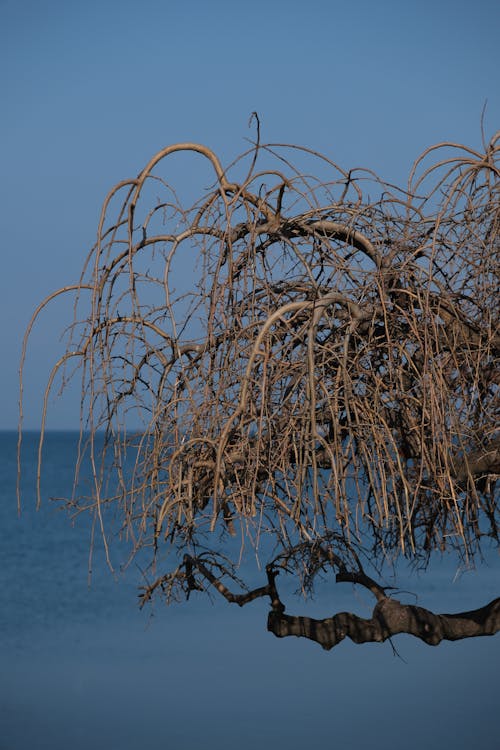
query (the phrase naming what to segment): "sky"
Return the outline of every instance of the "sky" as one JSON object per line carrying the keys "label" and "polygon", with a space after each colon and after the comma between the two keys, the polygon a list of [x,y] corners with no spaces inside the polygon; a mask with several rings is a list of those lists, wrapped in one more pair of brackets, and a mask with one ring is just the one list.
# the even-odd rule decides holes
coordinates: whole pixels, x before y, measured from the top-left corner
{"label": "sky", "polygon": [[[484,129],[488,137],[500,128],[499,44],[500,5],[495,0],[387,1],[275,0],[244,2],[217,0],[98,0],[0,0],[0,92],[2,114],[0,128],[0,228],[2,267],[0,295],[3,362],[0,395],[0,429],[15,429],[18,421],[18,371],[23,333],[37,304],[53,290],[76,281],[87,252],[95,240],[100,207],[109,188],[121,179],[134,177],[159,148],[181,141],[198,141],[214,149],[225,165],[244,150],[253,134],[247,125],[252,111],[260,115],[262,140],[296,143],[322,152],[344,167],[367,166],[389,180],[403,185],[414,158],[427,146],[445,139],[481,147],[481,114],[486,103]],[[28,355],[25,384],[25,427],[36,430],[40,426],[42,394],[51,368],[61,353],[59,336],[70,321],[71,307],[58,301],[42,317],[34,329]],[[78,393],[72,392],[65,400],[52,402],[48,427],[62,429],[77,427]],[[178,160],[171,169],[185,169]]]}

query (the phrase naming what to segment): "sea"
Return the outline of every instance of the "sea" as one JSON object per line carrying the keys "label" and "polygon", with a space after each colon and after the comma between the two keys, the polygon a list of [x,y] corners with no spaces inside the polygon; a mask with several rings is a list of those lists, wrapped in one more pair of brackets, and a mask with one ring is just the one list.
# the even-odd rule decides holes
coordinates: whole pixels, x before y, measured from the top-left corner
{"label": "sea", "polygon": [[[49,432],[44,441],[41,507],[36,502],[37,433],[24,433],[22,456],[22,505],[19,513],[16,498],[16,432],[0,432],[0,750],[198,750],[300,749],[313,747],[354,749],[403,747],[407,750],[495,750],[500,747],[500,634],[430,647],[409,636],[397,636],[391,643],[356,645],[346,640],[328,653],[312,642],[297,638],[278,639],[266,631],[267,603],[259,600],[240,609],[215,596],[193,595],[189,601],[167,607],[159,601],[140,610],[137,597],[145,576],[140,564],[111,572],[103,549],[96,543],[89,576],[90,525],[84,516],[73,518],[53,499],[71,496],[77,433]],[[427,573],[418,575],[403,567],[398,572],[401,597],[438,611],[449,612],[478,608],[500,594],[500,557],[494,550],[475,571],[462,571],[448,558],[433,561]],[[369,617],[373,604],[368,595],[346,584],[325,583],[312,602],[305,602],[290,589],[286,602],[288,612],[324,617],[345,609]]]}

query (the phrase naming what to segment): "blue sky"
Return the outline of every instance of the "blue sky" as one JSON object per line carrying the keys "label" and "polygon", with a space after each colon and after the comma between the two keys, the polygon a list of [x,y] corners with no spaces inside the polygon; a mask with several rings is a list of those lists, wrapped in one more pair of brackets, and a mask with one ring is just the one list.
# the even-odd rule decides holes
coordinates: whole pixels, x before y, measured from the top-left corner
{"label": "blue sky", "polygon": [[[2,269],[0,288],[3,356],[0,429],[16,428],[17,420],[17,374],[22,334],[37,303],[55,288],[76,281],[86,252],[94,240],[101,203],[108,189],[120,179],[134,176],[154,152],[173,142],[195,140],[212,147],[226,164],[245,148],[250,113],[259,112],[263,140],[293,142],[322,151],[344,167],[368,166],[392,182],[404,182],[412,161],[427,145],[445,139],[481,146],[480,116],[487,99],[485,129],[488,136],[500,127],[499,42],[500,5],[493,1],[389,2],[284,1],[164,0],[77,2],[70,0],[0,0],[0,91],[2,106],[0,150],[0,217]],[[35,329],[27,365],[25,426],[37,429],[40,423],[41,395],[52,364],[60,352],[58,338],[69,318],[69,307],[61,302],[48,311]],[[49,428],[75,427],[78,399],[75,393],[53,406]]]}

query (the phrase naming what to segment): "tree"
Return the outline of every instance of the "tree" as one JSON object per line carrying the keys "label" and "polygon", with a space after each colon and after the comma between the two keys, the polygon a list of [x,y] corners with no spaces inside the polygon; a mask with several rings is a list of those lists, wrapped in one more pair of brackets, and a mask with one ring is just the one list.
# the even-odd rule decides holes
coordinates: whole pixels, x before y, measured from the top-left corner
{"label": "tree", "polygon": [[[76,294],[75,318],[69,330],[67,352],[52,369],[44,402],[42,439],[49,393],[58,377],[82,376],[82,451],[90,454],[94,475],[93,492],[75,496],[69,506],[96,514],[106,546],[115,515],[134,552],[148,553],[150,566],[142,602],[158,595],[169,601],[212,589],[239,606],[263,596],[271,601],[267,628],[277,636],[304,636],[329,649],[347,636],[357,642],[382,641],[399,632],[411,633],[430,644],[500,631],[500,597],[475,611],[445,616],[399,602],[382,582],[385,568],[403,556],[425,568],[434,550],[449,550],[468,563],[499,541],[498,476],[500,468],[498,421],[500,331],[498,294],[500,217],[499,168],[500,132],[479,152],[450,142],[432,146],[415,162],[405,189],[388,185],[368,170],[345,170],[308,148],[261,144],[257,119],[257,141],[225,170],[211,149],[192,143],[176,144],[157,153],[135,179],[118,183],[104,201],[96,244],[87,258],[79,284],[61,289],[40,305],[35,316],[59,293]],[[324,574],[367,588],[376,600],[370,620],[345,612],[324,620],[288,615],[279,592],[277,574],[293,575],[306,596]],[[177,153],[202,160],[211,169],[213,184],[195,202],[183,199],[163,175]],[[246,587],[237,570],[243,544],[253,549],[265,565],[261,587]]]}

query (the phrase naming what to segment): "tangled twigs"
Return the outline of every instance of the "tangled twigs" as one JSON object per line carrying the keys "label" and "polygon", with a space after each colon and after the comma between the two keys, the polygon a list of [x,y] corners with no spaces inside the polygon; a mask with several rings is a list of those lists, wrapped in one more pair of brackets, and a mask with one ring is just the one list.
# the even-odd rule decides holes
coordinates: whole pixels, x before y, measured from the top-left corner
{"label": "tangled twigs", "polygon": [[[500,134],[495,135],[483,153],[448,142],[427,150],[415,163],[406,189],[395,189],[367,171],[347,171],[308,149],[263,144],[259,141],[226,169],[210,148],[189,142],[168,147],[154,156],[136,178],[116,185],[104,202],[96,244],[89,254],[76,292],[75,313],[65,352],[52,370],[44,403],[44,421],[51,386],[81,375],[81,425],[94,479],[89,497],[74,493],[73,507],[95,513],[105,541],[114,518],[132,543],[131,553],[150,550],[152,570],[166,546],[176,559],[172,569],[149,592],[193,591],[201,576],[227,598],[222,577],[197,554],[198,548],[223,551],[237,568],[243,549],[253,548],[267,560],[296,549],[287,568],[307,593],[327,564],[318,551],[323,544],[340,581],[357,571],[358,583],[365,585],[353,556],[355,550],[377,563],[401,554],[425,564],[433,550],[451,550],[469,562],[487,541],[499,542],[498,478],[500,471],[498,419],[500,337],[499,276],[500,214]],[[174,184],[169,167],[178,158],[190,158],[190,186]],[[370,578],[372,592],[385,601],[385,591]],[[207,173],[214,184],[192,196],[193,185],[207,185]]]}

